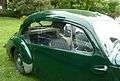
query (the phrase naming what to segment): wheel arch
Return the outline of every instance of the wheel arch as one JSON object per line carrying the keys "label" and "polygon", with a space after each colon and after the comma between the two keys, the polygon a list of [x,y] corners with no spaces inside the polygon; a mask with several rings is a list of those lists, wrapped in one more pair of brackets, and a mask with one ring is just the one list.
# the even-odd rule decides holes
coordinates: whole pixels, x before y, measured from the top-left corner
{"label": "wheel arch", "polygon": [[14,58],[14,52],[16,48],[15,46],[12,46],[10,50],[10,57],[13,58]]}
{"label": "wheel arch", "polygon": [[[27,74],[31,73],[33,68],[33,64],[31,63],[32,64],[27,64],[27,63],[23,61],[24,68],[25,72],[25,74]],[[10,50],[10,56],[13,60],[14,58],[14,52],[16,48],[17,50],[17,47],[16,46],[12,46]]]}

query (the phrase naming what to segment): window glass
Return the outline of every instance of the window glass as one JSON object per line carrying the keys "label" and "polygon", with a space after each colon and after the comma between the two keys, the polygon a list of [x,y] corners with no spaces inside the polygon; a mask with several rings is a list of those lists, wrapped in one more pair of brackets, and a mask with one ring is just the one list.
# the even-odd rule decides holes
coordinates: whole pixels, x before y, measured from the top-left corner
{"label": "window glass", "polygon": [[52,21],[40,21],[41,25],[44,26],[48,26],[52,25]]}
{"label": "window glass", "polygon": [[39,22],[34,22],[30,25],[30,29],[34,29],[38,28],[49,27],[52,25],[52,21],[41,21]]}
{"label": "window glass", "polygon": [[73,42],[74,50],[79,51],[92,52],[93,50],[93,48],[89,40],[83,30],[74,26],[73,27],[74,31],[73,32]]}
{"label": "window glass", "polygon": [[31,27],[41,26],[39,23],[35,22],[31,24]]}
{"label": "window glass", "polygon": [[[56,21],[51,23],[48,23],[52,21],[43,22],[43,21],[40,23],[36,23],[36,22],[31,24],[32,27],[34,27],[34,29],[29,29],[29,38],[31,42],[32,43],[48,46],[48,47],[57,49],[61,49],[73,51],[77,51],[92,52],[93,50],[93,48],[91,44],[84,31],[81,29],[77,27],[70,24],[68,24],[64,22],[60,22]],[[36,28],[36,26],[40,26],[40,28]],[[44,23],[44,27],[43,25]]]}
{"label": "window glass", "polygon": [[59,30],[57,32],[59,37],[56,39],[52,39],[54,40],[50,41],[50,47],[62,49],[67,50],[71,50],[72,40],[72,36],[71,25],[67,24],[65,24],[65,25],[58,28],[56,26],[55,28]]}

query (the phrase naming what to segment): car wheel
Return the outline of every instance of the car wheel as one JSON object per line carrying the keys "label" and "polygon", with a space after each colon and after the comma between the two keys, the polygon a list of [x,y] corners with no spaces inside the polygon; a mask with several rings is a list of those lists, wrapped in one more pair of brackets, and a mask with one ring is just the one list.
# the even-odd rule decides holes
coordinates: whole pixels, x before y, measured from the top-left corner
{"label": "car wheel", "polygon": [[20,52],[18,49],[15,49],[14,52],[14,59],[17,71],[21,73],[21,74],[25,74],[25,72],[24,68],[23,63]]}

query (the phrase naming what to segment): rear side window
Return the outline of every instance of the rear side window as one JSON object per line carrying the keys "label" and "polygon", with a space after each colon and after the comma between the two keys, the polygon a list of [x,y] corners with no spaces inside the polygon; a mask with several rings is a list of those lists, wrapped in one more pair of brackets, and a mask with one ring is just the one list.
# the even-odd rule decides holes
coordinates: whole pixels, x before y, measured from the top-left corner
{"label": "rear side window", "polygon": [[52,21],[40,21],[41,25],[44,26],[51,26],[52,25]]}
{"label": "rear side window", "polygon": [[51,21],[42,21],[38,22],[34,22],[30,25],[30,29],[42,28],[43,27],[50,27],[51,26],[53,22]]}
{"label": "rear side window", "polygon": [[39,22],[35,22],[31,24],[31,28],[29,30],[28,36],[32,44],[33,43],[41,45],[47,46],[51,48],[60,49],[67,50],[75,52],[80,52],[78,51],[87,52],[92,52],[93,50],[93,49],[92,45],[84,31],[78,27],[74,26],[70,24],[68,24],[64,22],[59,22],[53,21],[55,22],[47,21],[43,21]]}

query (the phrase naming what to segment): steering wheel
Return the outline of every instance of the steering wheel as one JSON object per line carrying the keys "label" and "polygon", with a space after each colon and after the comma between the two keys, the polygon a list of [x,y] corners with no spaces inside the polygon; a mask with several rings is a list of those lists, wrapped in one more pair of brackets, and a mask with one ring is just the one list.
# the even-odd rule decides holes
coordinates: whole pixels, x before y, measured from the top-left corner
{"label": "steering wheel", "polygon": [[92,50],[92,48],[90,44],[89,43],[89,42],[82,41],[80,42],[78,43],[80,44],[74,44],[74,49],[77,50],[82,51],[91,52]]}

